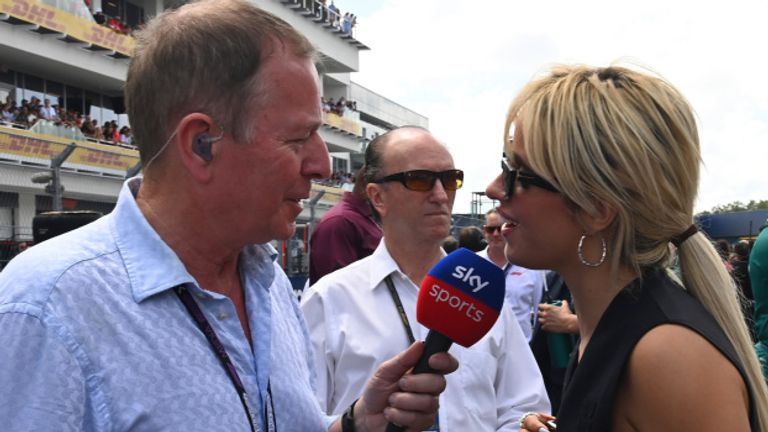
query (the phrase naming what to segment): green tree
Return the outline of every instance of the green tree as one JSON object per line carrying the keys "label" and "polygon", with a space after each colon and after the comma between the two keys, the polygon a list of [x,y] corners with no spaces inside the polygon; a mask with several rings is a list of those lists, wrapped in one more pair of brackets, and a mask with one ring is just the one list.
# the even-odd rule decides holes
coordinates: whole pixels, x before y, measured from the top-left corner
{"label": "green tree", "polygon": [[705,211],[698,214],[701,216],[711,214],[727,213],[732,212],[745,211],[763,209],[768,209],[768,200],[759,200],[761,201],[750,200],[747,204],[740,201],[735,201],[728,204],[715,206],[709,211]]}

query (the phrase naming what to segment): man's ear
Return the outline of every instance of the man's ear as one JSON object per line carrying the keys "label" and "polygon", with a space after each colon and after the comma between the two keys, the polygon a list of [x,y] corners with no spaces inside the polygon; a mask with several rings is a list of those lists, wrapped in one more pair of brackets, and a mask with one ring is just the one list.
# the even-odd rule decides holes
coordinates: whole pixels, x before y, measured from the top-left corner
{"label": "man's ear", "polygon": [[210,181],[212,172],[211,167],[214,156],[217,152],[217,147],[213,141],[207,143],[209,159],[201,156],[200,147],[201,140],[205,140],[217,133],[219,127],[208,115],[201,113],[190,113],[182,118],[179,122],[174,145],[177,149],[182,164],[190,176],[202,182],[206,182]]}
{"label": "man's ear", "polygon": [[382,217],[386,212],[386,207],[384,204],[384,199],[383,194],[384,190],[382,185],[374,183],[368,183],[365,190],[368,197],[369,202],[378,213]]}

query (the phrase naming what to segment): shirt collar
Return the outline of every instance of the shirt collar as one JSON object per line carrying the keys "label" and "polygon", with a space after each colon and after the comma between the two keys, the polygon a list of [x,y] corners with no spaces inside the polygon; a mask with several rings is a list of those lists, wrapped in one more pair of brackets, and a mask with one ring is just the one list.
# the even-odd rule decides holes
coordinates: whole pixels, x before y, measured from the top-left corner
{"label": "shirt collar", "polygon": [[[140,302],[149,297],[161,292],[182,284],[196,283],[195,279],[188,273],[184,264],[148,222],[136,203],[135,197],[141,185],[141,177],[136,177],[126,181],[121,189],[115,209],[112,215],[112,230],[119,251],[123,259],[130,283],[134,300]],[[241,268],[258,269],[263,276],[270,281],[274,278],[273,263],[277,256],[276,250],[270,244],[245,246],[241,258]],[[271,283],[265,283],[267,289]]]}
{"label": "shirt collar", "polygon": [[[369,276],[369,289],[374,290],[377,286],[381,285],[386,277],[396,272],[401,277],[407,278],[390,254],[387,249],[385,240],[383,237],[375,250],[370,257],[371,262]],[[422,281],[413,281],[418,288]],[[441,253],[444,258],[447,255],[441,247]]]}
{"label": "shirt collar", "polygon": [[371,255],[371,262],[369,276],[369,289],[373,290],[383,282],[386,277],[394,273],[402,274],[401,270],[388,251],[383,237],[378,246]]}

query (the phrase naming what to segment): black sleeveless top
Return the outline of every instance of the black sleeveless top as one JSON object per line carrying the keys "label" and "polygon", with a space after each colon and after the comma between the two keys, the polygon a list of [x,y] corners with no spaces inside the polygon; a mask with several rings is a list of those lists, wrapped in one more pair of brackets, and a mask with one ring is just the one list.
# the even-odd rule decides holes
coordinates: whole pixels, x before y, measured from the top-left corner
{"label": "black sleeveless top", "polygon": [[749,381],[732,345],[714,319],[697,300],[681,288],[662,271],[653,271],[645,275],[642,281],[637,279],[622,290],[607,308],[583,354],[581,361],[577,363],[577,356],[574,351],[566,373],[563,397],[557,417],[558,431],[610,431],[612,426],[614,405],[618,386],[626,364],[637,342],[649,331],[658,325],[670,323],[686,326],[703,336],[734,364],[744,380],[750,395],[750,423],[753,431],[757,431],[757,419]]}

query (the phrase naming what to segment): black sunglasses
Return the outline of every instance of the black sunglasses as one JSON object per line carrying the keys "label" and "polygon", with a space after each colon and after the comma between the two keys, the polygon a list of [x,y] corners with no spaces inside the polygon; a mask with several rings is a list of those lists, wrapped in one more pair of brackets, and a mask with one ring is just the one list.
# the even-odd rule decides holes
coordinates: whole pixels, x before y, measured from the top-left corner
{"label": "black sunglasses", "polygon": [[373,182],[380,183],[395,181],[401,182],[406,188],[410,190],[423,192],[432,190],[437,179],[440,179],[444,189],[450,191],[454,191],[462,187],[464,174],[462,170],[455,169],[439,172],[424,170],[414,170],[397,173],[386,176],[381,179]]}
{"label": "black sunglasses", "polygon": [[527,188],[531,186],[535,186],[552,192],[559,193],[558,189],[541,177],[532,173],[524,173],[511,167],[505,154],[504,153],[501,163],[503,185],[504,183],[505,198],[511,198],[514,194],[515,182],[518,181],[523,188]]}
{"label": "black sunglasses", "polygon": [[500,232],[500,231],[502,227],[499,225],[493,226],[485,225],[483,228],[486,233],[490,235],[491,235],[496,232]]}

